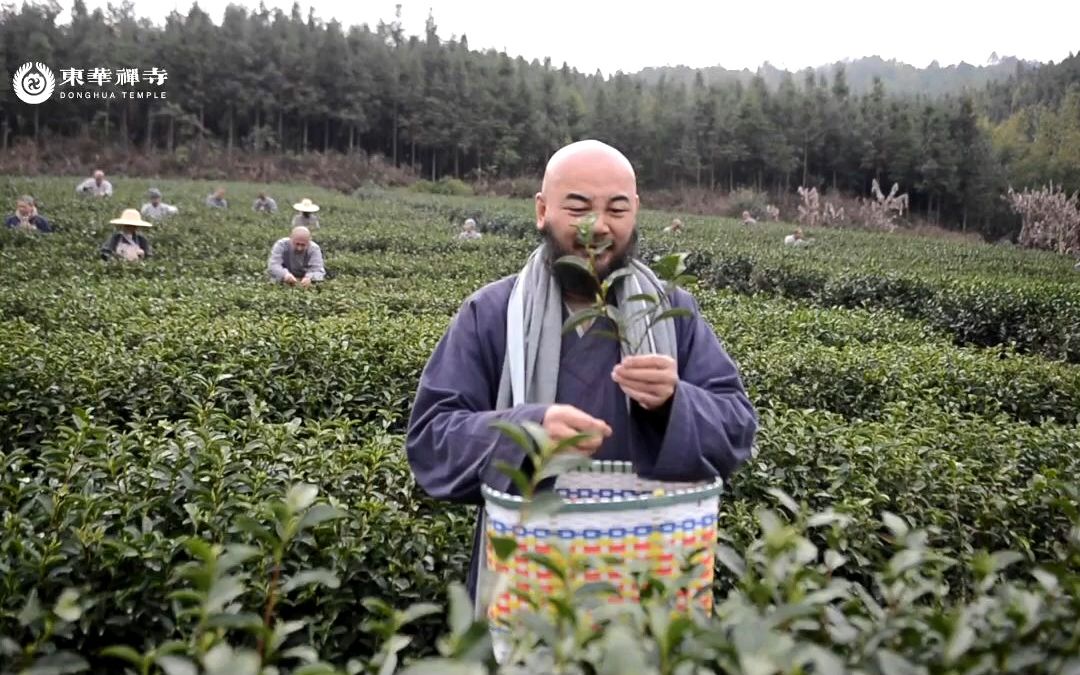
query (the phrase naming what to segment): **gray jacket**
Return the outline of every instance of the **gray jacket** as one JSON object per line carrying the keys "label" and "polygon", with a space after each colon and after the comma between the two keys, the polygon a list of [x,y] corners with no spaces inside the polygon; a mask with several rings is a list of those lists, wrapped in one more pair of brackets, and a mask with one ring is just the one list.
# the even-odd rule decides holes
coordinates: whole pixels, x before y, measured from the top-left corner
{"label": "gray jacket", "polygon": [[307,275],[312,281],[322,281],[325,277],[325,271],[322,253],[320,247],[314,242],[309,242],[305,250],[301,253],[294,251],[290,238],[286,237],[278,240],[273,246],[268,261],[268,274],[275,281],[283,280],[287,271],[299,280]]}

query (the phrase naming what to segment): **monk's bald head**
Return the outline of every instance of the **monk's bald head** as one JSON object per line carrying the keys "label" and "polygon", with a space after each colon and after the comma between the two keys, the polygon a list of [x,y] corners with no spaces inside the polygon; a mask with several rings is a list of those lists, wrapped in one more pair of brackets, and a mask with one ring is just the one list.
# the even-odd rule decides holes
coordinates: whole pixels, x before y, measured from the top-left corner
{"label": "monk's bald head", "polygon": [[304,226],[297,226],[292,228],[290,235],[290,240],[294,249],[299,252],[301,252],[306,249],[311,239],[311,234],[309,229]]}
{"label": "monk's bald head", "polygon": [[578,240],[577,224],[586,216],[594,215],[593,234],[595,242],[608,242],[613,245],[598,258],[597,265],[602,276],[623,264],[633,254],[636,231],[636,217],[639,205],[634,167],[621,152],[609,145],[595,140],[585,140],[567,145],[555,153],[548,162],[541,190],[536,196],[537,227],[544,236],[550,250],[556,257],[567,254],[585,255],[585,249]]}
{"label": "monk's bald head", "polygon": [[559,186],[583,172],[605,176],[628,186],[632,194],[636,194],[636,176],[631,162],[616,148],[597,140],[583,140],[564,146],[553,154],[547,163],[541,188],[541,194],[550,196],[549,190]]}

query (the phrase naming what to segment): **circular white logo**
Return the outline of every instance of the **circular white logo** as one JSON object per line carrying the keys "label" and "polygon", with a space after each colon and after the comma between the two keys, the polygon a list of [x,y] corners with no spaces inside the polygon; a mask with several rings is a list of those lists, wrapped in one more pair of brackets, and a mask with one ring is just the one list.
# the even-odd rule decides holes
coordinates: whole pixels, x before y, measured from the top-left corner
{"label": "circular white logo", "polygon": [[18,98],[27,104],[39,104],[50,98],[55,88],[55,78],[51,70],[45,64],[27,62],[16,71],[12,79],[13,90]]}

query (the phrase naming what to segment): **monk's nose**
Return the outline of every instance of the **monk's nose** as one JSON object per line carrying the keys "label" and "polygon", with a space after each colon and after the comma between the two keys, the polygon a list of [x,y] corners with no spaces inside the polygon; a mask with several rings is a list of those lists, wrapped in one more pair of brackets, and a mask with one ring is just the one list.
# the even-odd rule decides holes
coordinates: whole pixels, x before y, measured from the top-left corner
{"label": "monk's nose", "polygon": [[593,231],[599,235],[605,235],[610,233],[610,228],[604,216],[600,214],[597,214],[596,220],[593,226]]}

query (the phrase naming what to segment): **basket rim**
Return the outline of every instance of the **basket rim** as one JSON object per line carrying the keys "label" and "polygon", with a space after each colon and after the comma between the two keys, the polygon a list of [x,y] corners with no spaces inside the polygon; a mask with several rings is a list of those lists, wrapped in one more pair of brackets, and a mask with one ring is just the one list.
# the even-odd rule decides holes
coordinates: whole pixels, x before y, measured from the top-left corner
{"label": "basket rim", "polygon": [[[632,510],[632,509],[665,507],[702,500],[721,494],[723,490],[723,479],[717,476],[713,481],[693,483],[691,487],[675,490],[666,490],[662,497],[650,493],[632,497],[608,497],[584,499],[571,502],[563,500],[563,505],[557,510],[559,514]],[[525,503],[524,497],[497,490],[486,484],[482,484],[481,491],[486,503],[492,503],[511,510],[521,510]],[[617,460],[595,460],[588,465],[577,470],[578,472],[611,473],[634,473],[632,462]]]}

